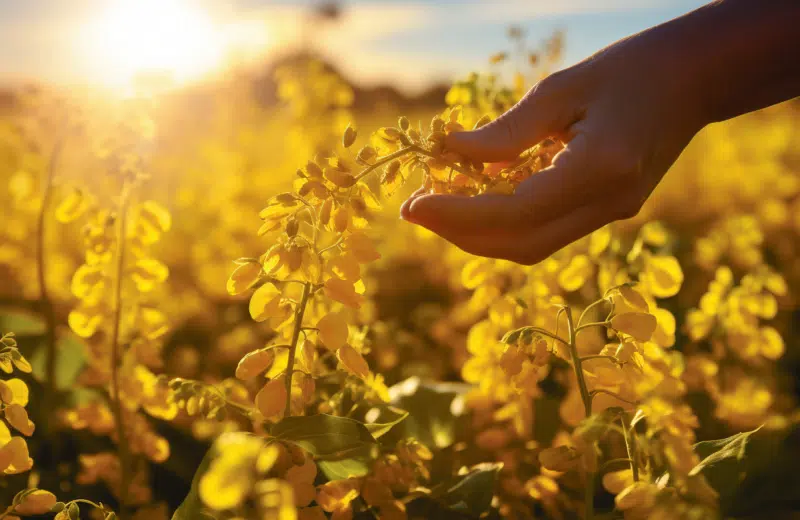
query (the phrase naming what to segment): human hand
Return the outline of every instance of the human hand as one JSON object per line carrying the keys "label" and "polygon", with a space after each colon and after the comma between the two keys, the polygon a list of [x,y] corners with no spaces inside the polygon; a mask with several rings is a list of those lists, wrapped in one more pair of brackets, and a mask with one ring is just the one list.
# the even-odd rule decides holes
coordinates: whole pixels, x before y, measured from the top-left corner
{"label": "human hand", "polygon": [[481,162],[511,161],[521,152],[548,137],[562,140],[567,146],[555,156],[552,165],[521,183],[513,195],[484,194],[473,197],[417,192],[402,205],[401,217],[430,229],[469,253],[534,265],[561,248],[608,223],[636,215],[639,209],[690,140],[708,122],[698,85],[693,84],[687,57],[677,50],[673,39],[653,29],[616,43],[579,64],[550,76],[533,87],[519,103],[492,123],[473,131],[448,134],[444,148]]}

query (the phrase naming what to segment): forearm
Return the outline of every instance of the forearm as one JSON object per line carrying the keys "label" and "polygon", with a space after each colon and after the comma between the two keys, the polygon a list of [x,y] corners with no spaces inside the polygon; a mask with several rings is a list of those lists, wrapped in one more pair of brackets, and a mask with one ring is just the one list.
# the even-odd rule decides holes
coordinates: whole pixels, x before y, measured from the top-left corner
{"label": "forearm", "polygon": [[665,25],[663,30],[672,34],[679,53],[683,55],[687,69],[686,74],[691,74],[708,122],[721,121],[784,101],[800,95],[800,0],[719,0]]}

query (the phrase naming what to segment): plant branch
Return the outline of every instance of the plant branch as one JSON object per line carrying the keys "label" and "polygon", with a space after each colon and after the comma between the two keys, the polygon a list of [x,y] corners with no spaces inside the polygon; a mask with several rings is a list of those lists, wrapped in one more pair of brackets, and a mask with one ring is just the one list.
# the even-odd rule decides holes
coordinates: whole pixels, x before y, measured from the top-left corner
{"label": "plant branch", "polygon": [[[48,163],[44,182],[41,206],[38,216],[36,243],[37,259],[37,276],[40,293],[39,301],[40,311],[43,315],[46,323],[45,350],[46,354],[45,369],[45,386],[43,398],[43,410],[52,410],[55,404],[56,380],[56,318],[54,308],[47,289],[46,279],[45,244],[47,236],[46,230],[47,212],[51,202],[54,177],[64,144],[65,137],[63,133],[55,143]],[[56,435],[50,442],[53,449],[54,460],[59,460],[58,449],[60,442]]]}
{"label": "plant branch", "polygon": [[577,324],[578,328],[580,328],[589,310],[602,303],[608,302],[604,297],[588,305],[583,311],[579,317]]}
{"label": "plant branch", "polygon": [[[576,339],[576,335],[577,331],[573,322],[572,309],[566,308],[566,314],[568,326],[569,344],[568,344],[574,372],[578,383],[582,401],[584,405],[585,416],[588,418],[592,412],[592,401],[584,376],[582,368],[582,361],[577,350]],[[584,492],[585,508],[585,520],[592,520],[594,513],[594,473],[589,472],[585,476],[586,479]]]}
{"label": "plant branch", "polygon": [[394,152],[384,156],[355,176],[357,182],[373,171],[388,163],[413,151],[415,151],[416,146],[409,146],[400,149]]}
{"label": "plant branch", "polygon": [[625,421],[624,416],[620,416],[620,421],[622,428],[626,448],[634,482],[639,482],[639,472],[637,455],[636,450],[635,432],[630,431],[627,426]]}
{"label": "plant branch", "polygon": [[588,328],[593,327],[606,327],[610,325],[610,321],[603,321],[601,322],[593,322],[582,325],[576,328],[575,332],[576,334]]}
{"label": "plant branch", "polygon": [[618,363],[618,359],[613,356],[607,355],[591,355],[580,358],[581,362],[583,362],[596,359],[606,359],[611,361],[615,363]]}
{"label": "plant branch", "polygon": [[285,376],[286,394],[286,401],[284,411],[284,417],[289,417],[291,412],[291,395],[293,370],[297,347],[300,333],[303,328],[302,324],[305,311],[311,291],[312,284],[308,281],[304,286],[303,292],[301,300],[296,309],[295,320],[287,364],[287,372]]}
{"label": "plant branch", "polygon": [[590,398],[593,399],[596,395],[600,394],[604,394],[609,395],[621,401],[632,405],[636,405],[637,403],[629,400],[622,397],[618,394],[614,392],[608,390],[602,389],[595,389],[590,392]]}
{"label": "plant branch", "polygon": [[122,291],[123,273],[125,258],[125,240],[127,232],[127,210],[131,193],[131,186],[126,184],[122,189],[118,218],[117,251],[112,302],[113,310],[113,316],[111,340],[111,395],[112,409],[115,422],[120,461],[121,478],[120,501],[120,518],[125,518],[130,480],[130,456],[124,420],[124,414],[121,403],[120,372],[121,351],[120,336],[122,309]]}

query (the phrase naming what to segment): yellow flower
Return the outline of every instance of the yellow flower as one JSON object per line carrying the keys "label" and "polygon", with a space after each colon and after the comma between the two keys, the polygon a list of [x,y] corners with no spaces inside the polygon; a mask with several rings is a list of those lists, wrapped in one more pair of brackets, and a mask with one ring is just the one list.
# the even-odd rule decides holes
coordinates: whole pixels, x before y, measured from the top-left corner
{"label": "yellow flower", "polygon": [[273,418],[283,412],[286,403],[287,393],[285,386],[285,376],[281,376],[267,382],[256,395],[255,402],[257,409],[267,418]]}
{"label": "yellow flower", "polygon": [[618,331],[629,335],[640,341],[649,341],[657,326],[657,320],[652,314],[640,312],[628,312],[613,316],[611,320],[611,327]]}

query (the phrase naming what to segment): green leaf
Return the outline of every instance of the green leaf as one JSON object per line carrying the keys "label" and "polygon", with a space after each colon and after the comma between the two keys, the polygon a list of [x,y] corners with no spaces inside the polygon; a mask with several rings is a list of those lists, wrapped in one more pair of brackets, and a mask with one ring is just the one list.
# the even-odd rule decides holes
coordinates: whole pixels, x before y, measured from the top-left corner
{"label": "green leaf", "polygon": [[4,310],[0,312],[0,332],[13,332],[18,336],[35,336],[45,334],[47,329],[45,321],[37,314],[25,311],[13,310]]}
{"label": "green leaf", "polygon": [[464,430],[468,418],[464,412],[463,396],[473,387],[462,383],[425,383],[415,376],[394,385],[389,389],[392,404],[408,412],[408,417],[393,429],[389,434],[392,440],[400,440],[408,437],[412,437],[431,448],[445,448],[455,442],[457,432]]}
{"label": "green leaf", "polygon": [[707,471],[712,467],[729,459],[740,461],[744,459],[746,448],[751,436],[762,428],[760,427],[751,431],[739,433],[727,438],[723,439],[704,441],[695,444],[694,449],[697,454],[703,458],[700,463],[691,470],[689,475],[693,476],[703,471]]}
{"label": "green leaf", "polygon": [[352,477],[360,477],[366,475],[369,471],[377,455],[377,446],[364,446],[347,452],[346,458],[338,458],[334,460],[318,459],[316,461],[319,468],[329,480],[337,480],[346,479]]}
{"label": "green leaf", "polygon": [[378,445],[376,441],[364,424],[349,418],[323,414],[318,415],[286,417],[274,425],[271,430],[271,435],[281,440],[293,442],[318,458],[332,458],[343,452],[345,453],[365,446]]}
{"label": "green leaf", "polygon": [[[754,430],[737,434],[723,439],[699,442],[694,446],[695,452],[701,457],[701,462],[691,470],[690,475],[702,474],[708,482],[720,495],[720,503],[732,511],[741,512],[745,510],[768,509],[768,504],[777,502],[788,496],[795,496],[800,479],[795,476],[798,451],[795,446],[798,435],[796,429],[793,435],[787,435],[787,431],[765,429],[761,427]],[[771,496],[777,493],[780,497]],[[787,487],[792,490],[787,492]]]}
{"label": "green leaf", "polygon": [[321,414],[319,415],[287,417],[275,424],[269,433],[278,439],[291,442],[298,445],[313,455],[322,471],[331,479],[363,476],[368,472],[371,464],[378,452],[378,443],[364,424],[350,418]]}
{"label": "green leaf", "polygon": [[[72,333],[59,339],[56,346],[55,364],[56,368],[56,389],[62,391],[72,389],[87,360],[86,351],[83,341],[77,336]],[[46,378],[46,365],[47,355],[45,343],[40,343],[28,359],[32,365],[34,378],[43,382]]]}
{"label": "green leaf", "polygon": [[[389,432],[390,429],[408,417],[409,413],[401,409],[389,406],[373,407],[367,413],[367,417],[373,420],[369,422],[364,423],[366,427],[372,435],[376,439]],[[373,410],[377,411],[378,415],[373,419],[371,415],[373,415]]]}
{"label": "green leaf", "polygon": [[477,517],[481,515],[489,509],[494,495],[494,490],[498,472],[503,467],[503,463],[483,463],[475,466],[466,474],[438,486],[432,490],[431,497],[444,503],[451,509]]}

